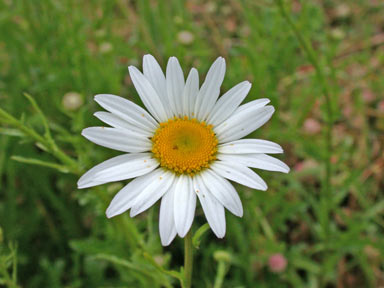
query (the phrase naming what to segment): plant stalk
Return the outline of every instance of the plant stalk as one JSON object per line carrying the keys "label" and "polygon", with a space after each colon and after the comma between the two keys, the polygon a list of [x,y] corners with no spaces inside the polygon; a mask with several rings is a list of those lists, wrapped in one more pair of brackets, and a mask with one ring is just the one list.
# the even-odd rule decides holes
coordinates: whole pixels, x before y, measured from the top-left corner
{"label": "plant stalk", "polygon": [[192,283],[193,262],[193,254],[192,235],[192,228],[187,234],[184,239],[184,247],[185,251],[184,260],[184,283],[183,287],[186,288],[190,288]]}
{"label": "plant stalk", "polygon": [[326,121],[325,132],[325,141],[326,151],[324,159],[325,169],[325,173],[324,186],[322,196],[322,200],[324,204],[324,208],[327,212],[325,227],[326,228],[325,235],[329,235],[329,211],[332,198],[331,175],[332,173],[331,168],[332,162],[331,164],[332,145],[333,141],[332,136],[333,118],[330,89],[327,82],[324,70],[310,42],[301,32],[288,13],[284,5],[283,0],[274,0],[279,9],[280,13],[287,22],[298,41],[301,47],[305,52],[310,62],[314,67],[318,81],[321,86],[323,95],[325,100],[326,116],[325,123]]}

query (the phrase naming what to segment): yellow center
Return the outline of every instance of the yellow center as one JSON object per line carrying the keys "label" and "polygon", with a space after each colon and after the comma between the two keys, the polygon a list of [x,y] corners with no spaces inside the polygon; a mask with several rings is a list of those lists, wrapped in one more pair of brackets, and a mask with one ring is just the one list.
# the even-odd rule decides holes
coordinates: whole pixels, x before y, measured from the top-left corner
{"label": "yellow center", "polygon": [[195,119],[189,119],[185,116],[183,119],[179,118],[170,119],[166,122],[160,123],[159,127],[152,138],[153,145],[152,150],[154,157],[158,159],[161,166],[180,174],[188,174],[193,175],[203,169],[209,167],[210,163],[216,159],[217,146],[218,142],[211,125],[208,125],[204,122],[200,122]]}

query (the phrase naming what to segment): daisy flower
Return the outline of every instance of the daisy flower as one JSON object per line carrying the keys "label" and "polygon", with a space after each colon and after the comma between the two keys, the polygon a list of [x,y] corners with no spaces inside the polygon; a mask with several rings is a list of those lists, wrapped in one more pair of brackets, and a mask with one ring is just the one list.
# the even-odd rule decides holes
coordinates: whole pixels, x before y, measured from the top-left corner
{"label": "daisy flower", "polygon": [[91,127],[83,130],[82,135],[96,144],[126,153],[101,163],[88,171],[78,181],[78,188],[86,188],[110,182],[133,179],[115,195],[106,212],[108,218],[121,214],[130,209],[130,216],[134,217],[146,210],[161,199],[159,227],[161,241],[164,246],[169,245],[176,235],[184,237],[191,228],[198,198],[210,227],[219,239],[224,237],[226,231],[225,208],[235,215],[242,218],[243,208],[239,196],[230,181],[258,190],[267,190],[267,185],[260,176],[250,168],[255,168],[272,171],[289,172],[288,166],[279,160],[267,155],[284,152],[278,144],[269,141],[256,139],[241,139],[257,129],[269,120],[274,112],[273,106],[268,105],[269,99],[260,99],[241,105],[252,85],[247,81],[239,83],[219,98],[221,85],[224,78],[226,67],[224,58],[220,57],[212,64],[200,89],[197,69],[192,68],[186,80],[177,58],[171,57],[168,62],[165,75],[153,56],[145,55],[143,59],[143,74],[134,66],[129,67],[130,77],[147,111],[132,102],[121,97],[108,94],[95,95],[95,101],[107,111],[97,112],[93,115],[112,127]]}

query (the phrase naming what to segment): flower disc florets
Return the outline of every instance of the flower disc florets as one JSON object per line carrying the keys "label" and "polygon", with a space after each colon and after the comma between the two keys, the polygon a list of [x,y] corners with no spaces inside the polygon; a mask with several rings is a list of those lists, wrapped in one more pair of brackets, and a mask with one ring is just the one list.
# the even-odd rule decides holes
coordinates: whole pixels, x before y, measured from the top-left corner
{"label": "flower disc florets", "polygon": [[190,119],[186,116],[183,118],[174,118],[160,124],[152,139],[153,144],[152,151],[155,157],[159,161],[161,166],[180,174],[188,174],[193,175],[205,168],[209,167],[210,163],[216,159],[217,147],[218,142],[215,133],[213,132],[212,125],[208,125],[204,122],[200,122],[195,119]]}

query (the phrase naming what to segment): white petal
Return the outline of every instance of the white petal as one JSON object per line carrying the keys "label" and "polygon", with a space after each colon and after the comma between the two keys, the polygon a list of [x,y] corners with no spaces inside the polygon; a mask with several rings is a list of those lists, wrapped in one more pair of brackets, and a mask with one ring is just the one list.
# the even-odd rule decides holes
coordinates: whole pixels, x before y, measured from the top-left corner
{"label": "white petal", "polygon": [[84,188],[90,187],[105,183],[129,179],[143,175],[148,173],[155,169],[159,165],[157,160],[150,158],[153,156],[149,153],[138,153],[136,154],[124,154],[110,159],[99,164],[91,169],[82,176],[79,180],[77,184],[79,189]]}
{"label": "white petal", "polygon": [[210,169],[206,169],[205,171],[201,173],[201,178],[197,177],[198,181],[202,180],[204,184],[216,199],[226,208],[232,213],[238,217],[242,217],[243,213],[243,209],[241,201],[239,196],[236,190],[230,182]]}
{"label": "white petal", "polygon": [[[258,107],[259,102],[255,104],[257,105],[249,106],[248,108],[237,113],[236,112],[229,118],[223,122],[218,126],[213,129],[218,137],[219,143],[223,143],[239,139],[249,134],[261,126],[269,120],[274,112],[274,108],[271,106],[261,107],[263,108]],[[240,106],[238,109],[242,108]]]}
{"label": "white petal", "polygon": [[222,122],[230,116],[236,109],[244,99],[247,95],[252,86],[250,82],[245,81],[238,84],[232,88],[219,98],[209,115],[207,119],[207,122],[215,126],[219,125]]}
{"label": "white petal", "polygon": [[166,72],[166,84],[168,96],[168,100],[171,107],[173,111],[175,116],[182,116],[183,110],[183,98],[182,96],[185,83],[182,69],[176,57],[170,57],[167,65]]}
{"label": "white petal", "polygon": [[133,217],[141,213],[150,207],[162,197],[169,189],[174,181],[175,175],[174,173],[167,171],[163,169],[159,169],[155,171],[158,172],[156,177],[152,178],[150,183],[149,181],[145,188],[138,196],[135,200],[133,204],[130,212],[130,216]]}
{"label": "white petal", "polygon": [[279,144],[270,141],[258,139],[242,139],[238,140],[219,145],[217,150],[221,153],[232,154],[238,154],[259,153],[271,153],[269,154],[283,153],[283,150]]}
{"label": "white petal", "polygon": [[223,238],[225,234],[226,230],[225,211],[223,205],[215,198],[204,184],[204,183],[201,179],[200,175],[196,175],[193,180],[194,189],[198,197],[204,212],[206,218],[211,228],[215,234],[219,238]]}
{"label": "white petal", "polygon": [[264,191],[267,190],[267,185],[261,177],[252,170],[245,166],[238,163],[221,161],[215,161],[211,166],[212,170],[221,176],[238,183],[248,187]]}
{"label": "white petal", "polygon": [[175,190],[172,186],[167,193],[162,197],[160,209],[159,222],[159,230],[160,234],[161,242],[163,246],[168,246],[172,241],[175,237],[177,233],[175,225],[174,216],[174,196]]}
{"label": "white petal", "polygon": [[195,107],[195,113],[196,117],[200,120],[205,120],[209,113],[212,109],[220,93],[220,88],[224,78],[225,72],[225,59],[219,56],[214,63],[213,63],[208,72],[205,80],[197,96]]}
{"label": "white petal", "polygon": [[162,101],[166,101],[162,103],[168,103],[167,100],[166,79],[162,70],[160,66],[156,60],[152,55],[148,54],[143,56],[143,73],[162,100]]}
{"label": "white petal", "polygon": [[134,66],[130,66],[128,69],[133,83],[141,99],[146,107],[150,112],[159,122],[163,122],[168,120],[171,115],[168,115],[165,109],[160,97],[150,83],[146,77]]}
{"label": "white petal", "polygon": [[199,78],[198,71],[194,68],[192,68],[187,78],[187,79],[183,92],[183,101],[184,105],[183,114],[191,118],[194,118],[194,109],[197,95],[199,91]]}
{"label": "white petal", "polygon": [[244,104],[238,107],[234,112],[234,114],[236,114],[251,108],[251,109],[255,110],[263,107],[271,101],[267,98],[259,98],[261,99],[254,100]]}
{"label": "white petal", "polygon": [[149,132],[146,130],[140,128],[124,120],[118,116],[112,113],[103,111],[99,111],[94,113],[95,118],[96,117],[105,123],[113,127],[125,129],[135,133],[143,135],[143,137],[149,137],[153,136],[153,132]]}
{"label": "white petal", "polygon": [[193,189],[192,180],[189,176],[180,175],[176,184],[176,189],[174,197],[174,213],[176,229],[180,237],[184,237],[190,229],[192,224],[195,212],[196,204],[196,195]]}
{"label": "white petal", "polygon": [[156,178],[158,174],[157,175],[159,168],[146,174],[142,176],[135,178],[116,194],[112,201],[107,209],[106,214],[108,218],[110,218],[120,214],[126,211],[131,208],[135,200],[152,179]]}
{"label": "white petal", "polygon": [[271,171],[276,171],[281,172],[288,173],[290,169],[285,163],[275,158],[265,154],[218,154],[218,159],[223,161],[230,162],[237,162],[249,167],[261,169]]}
{"label": "white petal", "polygon": [[132,102],[128,100],[121,97],[109,94],[99,94],[94,97],[95,101],[101,106],[105,109],[128,122],[144,130],[151,132],[156,131],[158,124],[149,113],[139,106]]}
{"label": "white petal", "polygon": [[143,152],[151,150],[152,144],[150,140],[144,136],[127,130],[118,128],[102,127],[90,127],[83,129],[81,134],[86,138],[91,141],[99,145],[112,149],[125,152]]}

